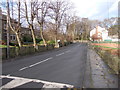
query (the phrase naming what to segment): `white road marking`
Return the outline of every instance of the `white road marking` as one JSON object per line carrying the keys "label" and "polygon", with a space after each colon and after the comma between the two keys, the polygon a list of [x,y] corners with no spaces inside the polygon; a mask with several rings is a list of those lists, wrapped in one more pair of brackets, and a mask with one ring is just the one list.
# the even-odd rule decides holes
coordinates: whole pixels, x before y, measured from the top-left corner
{"label": "white road marking", "polygon": [[51,57],[49,58],[48,58],[44,60],[31,65],[28,67],[32,67],[39,64],[49,60],[53,58]]}
{"label": "white road marking", "polygon": [[70,52],[70,50],[64,52],[66,52],[66,53]]}
{"label": "white road marking", "polygon": [[65,54],[64,53],[64,52],[62,53],[55,55],[58,56]]}
{"label": "white road marking", "polygon": [[19,71],[25,70],[26,69],[37,65],[44,62],[49,60],[53,58],[51,57],[49,58],[48,58],[39,62],[36,63],[28,66],[20,69]]}
{"label": "white road marking", "polygon": [[28,67],[32,67],[39,64],[40,63],[36,63],[31,65]]}
{"label": "white road marking", "polygon": [[19,79],[17,80],[13,80],[6,84],[7,85],[2,86],[0,90],[2,90],[2,88],[14,88],[18,86],[22,85],[31,81],[32,80],[24,79],[26,80]]}
{"label": "white road marking", "polygon": [[9,76],[10,76],[10,74],[6,75]]}
{"label": "white road marking", "polygon": [[42,88],[59,88],[57,89],[61,90],[59,89],[64,87],[63,86],[61,87],[61,85],[56,85],[48,84],[44,84]]}
{"label": "white road marking", "polygon": [[20,69],[18,70],[21,71],[28,68],[29,67],[24,67]]}
{"label": "white road marking", "polygon": [[49,87],[54,88],[61,88],[65,87],[65,86],[69,88],[73,88],[73,85],[65,84],[61,83],[51,82],[40,80],[36,79],[32,79],[19,77],[9,76],[1,75],[0,78],[6,78],[15,79],[1,87],[0,90],[3,88],[14,88],[23,84],[30,82],[33,82],[31,81],[38,83],[43,83],[43,85],[44,83],[43,88],[51,88]]}

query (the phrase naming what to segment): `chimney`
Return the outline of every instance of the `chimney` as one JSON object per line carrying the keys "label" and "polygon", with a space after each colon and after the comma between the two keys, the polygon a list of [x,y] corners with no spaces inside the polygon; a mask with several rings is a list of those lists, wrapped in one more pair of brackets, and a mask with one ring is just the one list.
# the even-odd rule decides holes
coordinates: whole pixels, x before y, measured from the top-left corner
{"label": "chimney", "polygon": [[98,26],[96,26],[96,35],[98,32]]}

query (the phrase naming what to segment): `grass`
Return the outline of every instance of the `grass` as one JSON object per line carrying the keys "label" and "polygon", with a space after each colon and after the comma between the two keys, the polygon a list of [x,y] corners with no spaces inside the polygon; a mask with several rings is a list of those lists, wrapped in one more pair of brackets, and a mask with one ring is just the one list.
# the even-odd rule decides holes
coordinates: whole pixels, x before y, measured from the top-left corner
{"label": "grass", "polygon": [[[7,48],[7,45],[0,45],[0,48]],[[11,46],[9,47],[13,47],[15,46]]]}
{"label": "grass", "polygon": [[115,43],[120,44],[120,42],[116,42],[110,41],[103,41],[97,42],[99,41],[92,41],[92,43]]}
{"label": "grass", "polygon": [[104,46],[94,45],[96,47],[100,47],[107,48],[116,49],[120,49],[120,48],[118,48],[108,47]]}
{"label": "grass", "polygon": [[[7,45],[0,45],[0,48],[7,48]],[[21,46],[26,47],[32,46],[34,45],[23,45]],[[44,44],[38,44],[36,45],[41,45],[42,46]],[[17,46],[9,46],[12,47],[19,47]]]}
{"label": "grass", "polygon": [[4,45],[0,45],[0,48],[6,48],[8,46]]}

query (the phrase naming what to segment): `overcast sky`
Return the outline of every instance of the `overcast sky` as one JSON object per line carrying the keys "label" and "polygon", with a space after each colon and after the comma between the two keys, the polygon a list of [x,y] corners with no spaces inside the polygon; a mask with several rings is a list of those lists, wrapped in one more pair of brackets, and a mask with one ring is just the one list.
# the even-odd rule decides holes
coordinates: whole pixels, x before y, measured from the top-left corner
{"label": "overcast sky", "polygon": [[73,2],[75,7],[77,11],[77,15],[81,17],[87,17],[91,19],[97,19],[101,20],[105,18],[116,17],[118,17],[118,3],[120,0],[71,0],[71,2]]}
{"label": "overcast sky", "polygon": [[[102,20],[106,18],[114,17],[118,17],[118,3],[120,0],[68,0],[72,2],[74,6],[76,11],[77,11],[76,14],[78,16],[83,18],[84,16],[85,18],[88,17],[90,19],[97,19]],[[4,3],[4,0],[0,0],[3,1]],[[17,0],[12,0],[15,1]],[[72,13],[71,11],[70,13]]]}

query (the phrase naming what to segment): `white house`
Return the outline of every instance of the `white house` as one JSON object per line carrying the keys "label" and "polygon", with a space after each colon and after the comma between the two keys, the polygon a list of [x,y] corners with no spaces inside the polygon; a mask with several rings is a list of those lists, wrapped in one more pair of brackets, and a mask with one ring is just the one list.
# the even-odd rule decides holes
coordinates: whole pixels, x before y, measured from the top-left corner
{"label": "white house", "polygon": [[92,30],[90,32],[90,40],[95,41],[104,41],[108,39],[109,39],[108,34],[108,30],[106,30],[106,29],[99,26],[97,26]]}

